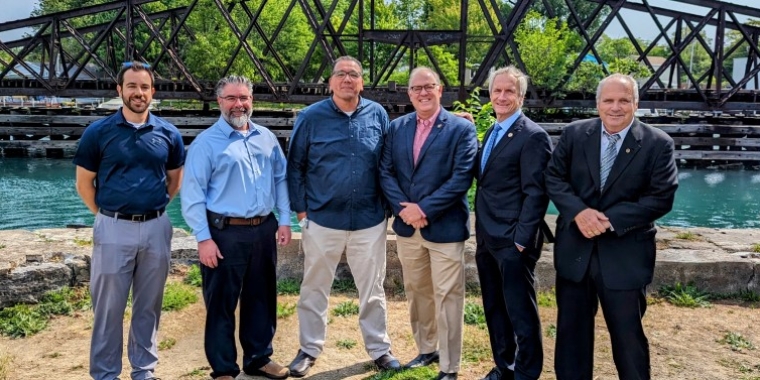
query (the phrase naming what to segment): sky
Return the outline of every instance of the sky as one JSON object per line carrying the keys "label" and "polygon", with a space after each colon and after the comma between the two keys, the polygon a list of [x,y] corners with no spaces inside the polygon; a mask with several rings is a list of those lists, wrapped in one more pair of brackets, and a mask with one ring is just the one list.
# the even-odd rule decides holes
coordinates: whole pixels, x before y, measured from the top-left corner
{"label": "sky", "polygon": [[[649,14],[636,11],[622,10],[621,13],[627,24],[632,30],[636,37],[646,40],[652,40],[659,34],[656,25]],[[39,0],[0,0],[0,23],[20,19],[27,18]],[[649,0],[650,6],[672,9],[676,9],[699,15],[705,15],[708,9],[670,0]],[[613,20],[605,32],[609,36],[617,38],[626,36],[622,27],[617,20]],[[17,30],[0,33],[0,40],[5,41],[13,40],[22,37],[24,32],[30,32],[26,30]],[[748,6],[757,7],[758,0],[721,0],[725,2]],[[708,36],[715,33],[712,28],[706,29]],[[663,18],[661,22],[665,26],[670,19]],[[628,0],[635,3],[642,3],[642,0]],[[740,21],[747,21],[741,18]]]}

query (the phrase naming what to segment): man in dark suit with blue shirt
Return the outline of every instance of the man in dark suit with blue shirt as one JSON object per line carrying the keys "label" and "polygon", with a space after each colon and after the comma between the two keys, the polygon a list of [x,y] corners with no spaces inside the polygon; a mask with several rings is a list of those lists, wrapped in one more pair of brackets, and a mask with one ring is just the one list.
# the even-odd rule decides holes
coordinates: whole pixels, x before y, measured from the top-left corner
{"label": "man in dark suit with blue shirt", "polygon": [[535,268],[543,242],[543,234],[547,229],[543,220],[549,200],[545,192],[543,172],[551,155],[551,140],[544,130],[520,112],[527,88],[527,76],[514,67],[510,66],[492,71],[489,80],[489,94],[498,121],[487,132],[476,165],[478,182],[475,203],[477,248],[476,259],[491,347],[496,365],[483,380],[518,379],[537,379],[541,374],[543,362],[541,330],[535,291]]}
{"label": "man in dark suit with blue shirt", "polygon": [[466,194],[472,182],[472,170],[477,149],[477,135],[473,124],[444,110],[440,104],[443,89],[438,74],[426,67],[417,67],[410,75],[408,94],[416,111],[393,121],[385,141],[380,167],[381,186],[395,216],[393,228],[397,235],[397,251],[401,263],[413,334],[419,353],[406,367],[410,368],[428,365],[438,360],[440,372],[436,379],[452,380],[457,378],[461,357],[465,289],[464,256],[464,241],[469,238],[469,210]]}
{"label": "man in dark suit with blue shirt", "polygon": [[600,82],[597,91],[598,118],[571,123],[564,130],[546,172],[547,192],[559,211],[554,250],[554,264],[557,271],[556,285],[558,310],[555,368],[558,379],[591,379],[593,375],[594,321],[600,302],[611,339],[613,357],[620,379],[651,379],[649,348],[641,320],[646,310],[646,286],[652,281],[656,251],[654,222],[671,210],[678,184],[673,141],[666,133],[635,120],[634,113],[638,106],[638,89],[636,81],[628,75],[612,74]]}

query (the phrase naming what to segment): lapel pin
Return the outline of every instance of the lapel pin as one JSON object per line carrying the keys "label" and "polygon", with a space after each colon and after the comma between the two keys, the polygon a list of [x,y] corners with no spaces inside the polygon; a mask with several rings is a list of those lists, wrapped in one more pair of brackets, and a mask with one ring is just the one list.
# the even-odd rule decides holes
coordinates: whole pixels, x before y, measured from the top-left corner
{"label": "lapel pin", "polygon": [[507,133],[509,134],[507,135],[509,138],[513,137],[513,133],[509,132],[511,133]]}
{"label": "lapel pin", "polygon": [[630,153],[631,149],[630,148],[626,148],[626,153]]}
{"label": "lapel pin", "polygon": [[439,124],[435,127],[440,128],[442,127],[442,124]]}

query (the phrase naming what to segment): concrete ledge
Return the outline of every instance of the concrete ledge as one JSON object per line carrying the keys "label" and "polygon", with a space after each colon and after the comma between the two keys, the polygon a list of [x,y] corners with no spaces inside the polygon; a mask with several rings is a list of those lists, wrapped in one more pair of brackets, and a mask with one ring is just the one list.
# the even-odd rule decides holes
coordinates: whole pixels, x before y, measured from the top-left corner
{"label": "concrete ledge", "polygon": [[[702,290],[722,294],[746,291],[760,292],[760,253],[753,252],[760,241],[760,229],[724,230],[720,229],[660,227],[657,237],[658,257],[652,289],[676,283],[693,283]],[[44,293],[64,286],[81,284],[89,281],[89,271],[92,230],[86,229],[48,229],[32,231],[18,230],[0,231],[0,308],[21,302],[35,302]],[[303,255],[298,232],[294,234],[291,244],[278,249],[278,278],[302,279]],[[196,240],[184,231],[175,229],[172,245],[172,257],[174,265],[184,265],[197,262]],[[395,235],[388,233],[385,289],[392,292],[403,288],[402,274],[396,251]],[[555,285],[555,273],[552,261],[552,244],[547,244],[536,268],[539,289],[549,289]],[[479,284],[474,256],[475,250],[474,237],[465,244],[466,266],[466,278],[468,285],[476,288]],[[336,278],[349,279],[351,275],[344,257],[338,268]],[[554,216],[547,216],[547,221],[553,229]]]}

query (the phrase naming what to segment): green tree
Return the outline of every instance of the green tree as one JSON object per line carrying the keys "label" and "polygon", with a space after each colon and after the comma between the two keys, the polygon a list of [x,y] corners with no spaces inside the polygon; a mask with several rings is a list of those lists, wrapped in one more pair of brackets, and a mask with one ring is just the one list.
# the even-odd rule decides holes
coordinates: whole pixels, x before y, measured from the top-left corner
{"label": "green tree", "polygon": [[562,81],[566,74],[568,59],[573,58],[568,47],[572,34],[565,23],[556,19],[548,19],[534,11],[530,11],[525,20],[518,28],[515,34],[515,40],[520,50],[520,54],[526,68],[527,73],[536,87],[548,90],[554,90]]}

